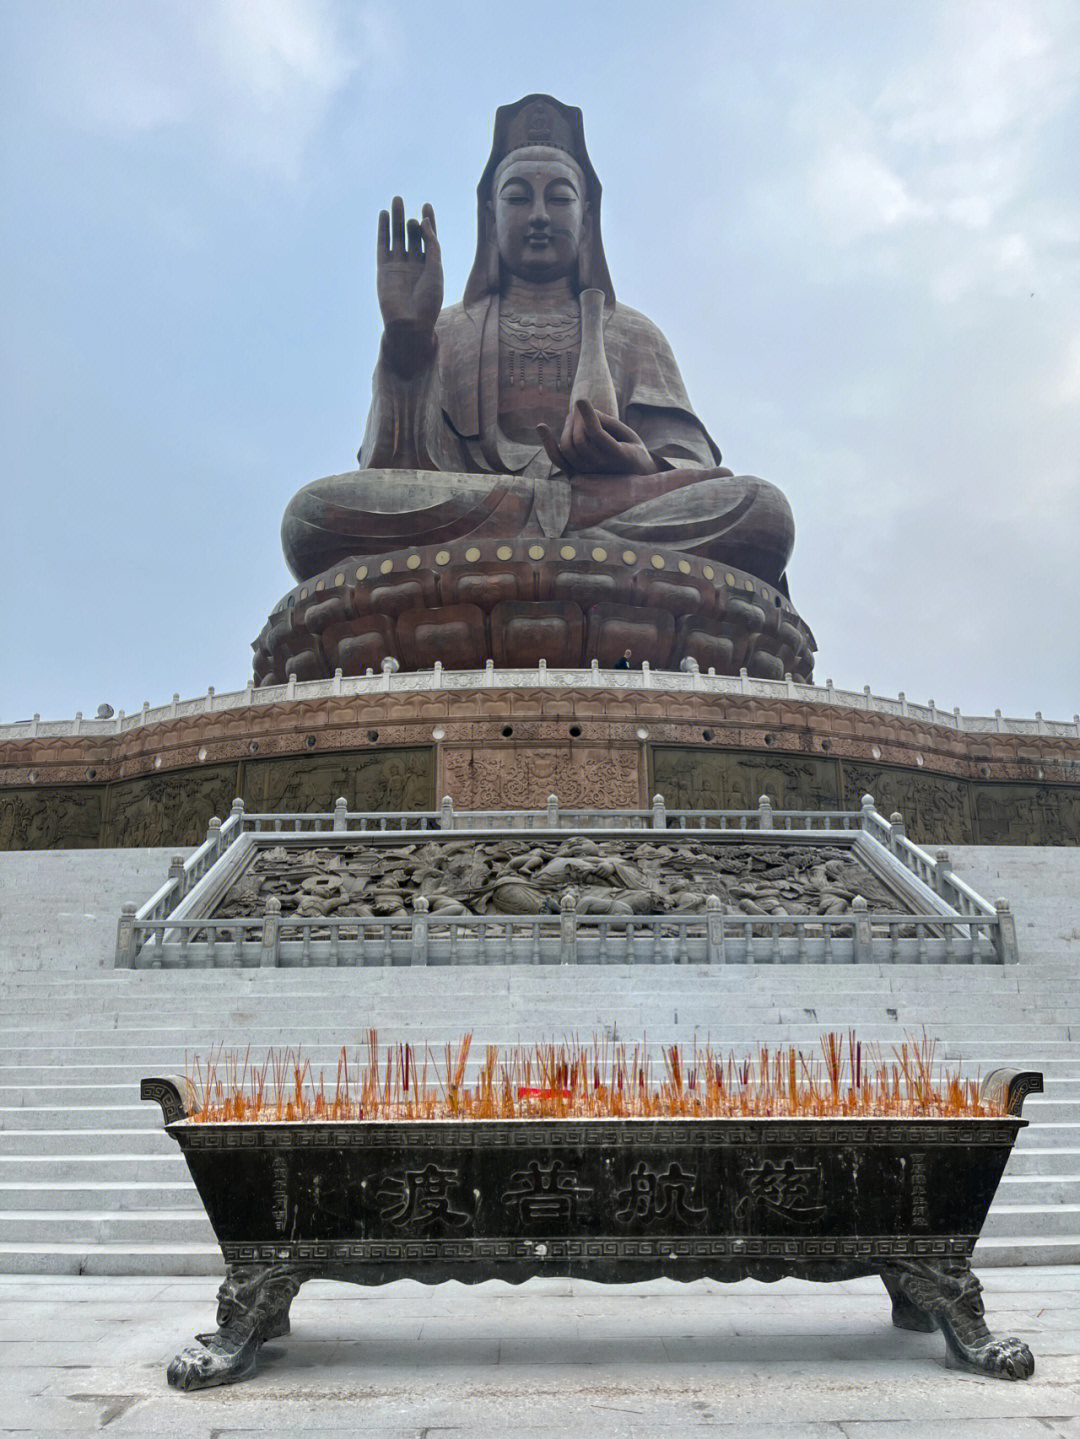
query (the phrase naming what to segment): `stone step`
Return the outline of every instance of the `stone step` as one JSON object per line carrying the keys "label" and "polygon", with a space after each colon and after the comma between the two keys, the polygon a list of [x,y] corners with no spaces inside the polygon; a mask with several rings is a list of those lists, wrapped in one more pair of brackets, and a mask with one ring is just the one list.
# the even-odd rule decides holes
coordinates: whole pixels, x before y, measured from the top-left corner
{"label": "stone step", "polygon": [[30,1105],[16,1108],[0,1109],[0,1133],[11,1134],[35,1130],[41,1127],[56,1129],[62,1126],[67,1130],[106,1131],[120,1127],[141,1128],[161,1127],[161,1112],[158,1106],[130,1104],[111,1106],[90,1105],[84,1106],[71,1105],[56,1107]]}
{"label": "stone step", "polygon": [[[0,1212],[9,1214],[25,1212],[90,1211],[124,1212],[167,1209],[185,1210],[201,1208],[197,1192],[189,1179],[172,1182],[99,1180],[83,1182],[45,1182],[9,1183],[0,1178]],[[112,1173],[111,1165],[101,1165],[102,1171]]]}
{"label": "stone step", "polygon": [[[1080,1147],[1080,1124],[1054,1121],[1048,1121],[1033,1125],[1029,1123],[1028,1127],[1020,1130],[1013,1153],[1023,1152],[1029,1144],[1034,1149],[1056,1148],[1059,1146],[1072,1149]],[[1028,1101],[1024,1101],[1026,1114]]]}
{"label": "stone step", "polygon": [[[189,1037],[187,1043],[168,1043],[150,1038],[145,1042],[125,1036],[107,1043],[51,1049],[32,1043],[0,1053],[0,1066],[63,1066],[67,1057],[81,1066],[182,1060],[185,1054],[205,1059],[220,1048],[242,1057],[249,1047],[253,1057],[264,1057],[271,1048],[282,1050],[301,1045],[305,1053],[336,1058],[344,1042],[352,1054],[360,1042],[356,1032],[337,1030],[327,1037],[297,1026],[286,1032],[248,1032]],[[631,1045],[645,1035],[661,1035],[664,1043],[710,1043],[714,1050],[748,1053],[762,1043],[793,1045],[807,1053],[819,1053],[822,1031],[779,1026],[737,1028],[713,1022],[701,1014],[692,1026],[654,1011],[631,1022],[632,1017],[619,1018],[618,1038]],[[434,1049],[471,1031],[474,1045],[491,1042],[503,1047],[534,1039],[559,1040],[572,1033],[589,1042],[610,1032],[610,1024],[571,1016],[559,1024],[534,1017],[519,1023],[511,1019],[504,1026],[452,1025],[395,1027],[378,1024],[381,1043],[407,1042],[420,1049],[430,1043]],[[937,1038],[936,1059],[948,1059],[957,1051],[1002,1062],[1016,1058],[1055,1057],[1044,1032],[1020,1026],[998,1031],[956,1026]],[[863,1027],[856,1035],[864,1047],[879,1045],[884,1058],[891,1059],[894,1048],[913,1038],[907,1034]],[[1061,1051],[1075,1053],[1076,1044],[1062,1038]]]}
{"label": "stone step", "polygon": [[1080,1203],[1023,1204],[1019,1205],[1010,1202],[998,1203],[995,1198],[982,1231],[988,1237],[1009,1237],[1021,1232],[1029,1238],[1057,1237],[1061,1238],[1080,1237]]}
{"label": "stone step", "polygon": [[980,1239],[975,1247],[972,1263],[977,1272],[981,1268],[1035,1265],[1075,1265],[1080,1263],[1080,1237],[1074,1233],[1073,1237],[1021,1237],[999,1238],[990,1236]]}
{"label": "stone step", "polygon": [[32,1275],[102,1275],[221,1276],[224,1272],[224,1264],[219,1247],[210,1241],[176,1241],[165,1244],[118,1242],[94,1243],[80,1241],[30,1242],[0,1242],[0,1273]]}
{"label": "stone step", "polygon": [[173,1245],[179,1243],[213,1243],[213,1233],[203,1208],[188,1207],[124,1212],[114,1210],[0,1211],[0,1233],[5,1243],[110,1243]]}
{"label": "stone step", "polygon": [[1011,1163],[999,1185],[994,1203],[1021,1208],[1062,1204],[1075,1206],[1080,1204],[1080,1172],[1049,1175],[1020,1175],[1011,1173]]}
{"label": "stone step", "polygon": [[[225,965],[187,969],[119,969],[101,962],[64,973],[63,999],[116,993],[131,1000],[171,984],[181,975],[195,997],[218,992],[252,994],[352,988],[358,976],[378,978],[405,966],[327,966],[270,968]],[[1073,969],[1069,960],[1030,955],[1015,965],[919,964],[908,960],[895,963],[875,962],[857,965],[685,965],[681,970],[718,972],[721,976],[750,967],[773,976],[776,983],[811,968],[829,972],[840,987],[871,988],[902,980],[906,989],[916,986],[961,986],[965,984],[1018,987],[1037,978],[1049,984],[1066,984]],[[33,994],[49,990],[53,976],[49,970],[10,972],[0,980],[0,993]],[[551,967],[519,963],[499,965],[502,979],[526,977]],[[452,987],[444,966],[421,967],[418,981]],[[484,966],[455,966],[469,984],[481,985],[476,972]],[[603,967],[610,970],[633,970],[643,966],[620,963]],[[584,964],[581,969],[596,970],[596,965]]]}
{"label": "stone step", "polygon": [[120,1153],[8,1155],[0,1155],[0,1182],[13,1186],[46,1182],[60,1184],[105,1181],[120,1184],[191,1183],[187,1167],[180,1150],[174,1145],[172,1150],[138,1155]]}
{"label": "stone step", "polygon": [[[6,1089],[6,1103],[17,1107],[29,1097],[51,1093],[63,1097],[82,1087],[89,1093],[100,1089],[104,1099],[107,1091],[137,1093],[142,1077],[154,1073],[184,1074],[185,1056],[175,1054],[158,1064],[149,1064],[141,1053],[137,1059],[101,1065],[75,1066],[10,1066],[0,1069],[0,1077]],[[1033,1068],[1043,1073],[1049,1099],[1070,1097],[1049,1090],[1061,1080],[1070,1081],[1075,1089],[1076,1060],[1051,1060],[1027,1048],[1019,1054],[1008,1054],[996,1048],[985,1054],[972,1054],[964,1048],[954,1055],[939,1049],[936,1059],[951,1066],[959,1064],[965,1077],[976,1078],[996,1067]],[[329,1053],[310,1050],[305,1045],[302,1052],[316,1070],[322,1066],[328,1077],[336,1074],[338,1051]],[[649,1050],[655,1056],[660,1056],[661,1044],[649,1042]],[[473,1053],[482,1051],[484,1040],[474,1037]],[[357,1051],[350,1046],[350,1069]],[[892,1063],[892,1054],[883,1052],[883,1058]],[[442,1046],[438,1050],[441,1064]],[[739,1056],[751,1050],[738,1051]]]}
{"label": "stone step", "polygon": [[163,1138],[160,1114],[158,1109],[158,1124],[141,1129],[48,1130],[0,1131],[0,1158],[7,1156],[60,1155],[72,1156],[107,1155],[114,1151],[124,1155],[149,1155],[159,1151]]}
{"label": "stone step", "polygon": [[[1036,1133],[1030,1146],[1018,1144],[1013,1150],[1008,1163],[1007,1176],[1021,1177],[1026,1175],[1035,1176],[1080,1173],[1080,1149],[1066,1147],[1054,1148],[1037,1147],[1038,1136]],[[1021,1131],[1022,1135],[1029,1132]]]}

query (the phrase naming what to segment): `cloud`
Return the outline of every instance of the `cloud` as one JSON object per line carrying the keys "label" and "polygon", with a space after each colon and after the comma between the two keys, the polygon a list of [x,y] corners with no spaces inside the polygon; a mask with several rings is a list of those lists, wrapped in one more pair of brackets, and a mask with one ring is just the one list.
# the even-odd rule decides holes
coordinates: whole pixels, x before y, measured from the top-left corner
{"label": "cloud", "polygon": [[230,161],[288,179],[296,178],[313,136],[321,129],[335,100],[359,74],[376,75],[387,68],[392,33],[380,4],[349,5],[327,0],[164,0],[152,6],[120,0],[107,7],[62,6],[44,33],[42,74],[54,106],[71,122],[128,141],[171,130],[184,130],[212,143]]}
{"label": "cloud", "polygon": [[1038,128],[1073,98],[1078,75],[1077,28],[1075,15],[1069,7],[1013,0],[973,0],[945,6],[940,13],[937,42],[932,52],[886,85],[873,109],[893,141],[935,148],[992,144],[1014,133]]}
{"label": "cloud", "polygon": [[1080,334],[1075,334],[1069,341],[1058,369],[1046,389],[1046,395],[1050,404],[1055,407],[1071,407],[1080,406]]}
{"label": "cloud", "polygon": [[847,132],[826,142],[811,172],[809,185],[812,202],[833,238],[841,244],[931,218],[932,208],[913,196],[904,181],[873,146],[872,137],[865,134],[865,126],[856,125],[856,133]]}
{"label": "cloud", "polygon": [[1060,126],[1080,96],[1080,11],[1016,0],[994,4],[979,2],[941,8],[936,34],[916,62],[885,78],[873,96],[856,100],[848,75],[831,76],[834,93],[820,95],[810,124],[805,109],[792,117],[793,133],[810,144],[803,164],[789,173],[785,184],[798,191],[837,251],[849,250],[851,261],[864,272],[869,259],[883,272],[896,273],[899,246],[919,255],[912,272],[941,300],[952,301],[979,287],[1009,295],[1039,283],[1044,289],[1075,274],[1076,217],[1059,204],[1056,218],[1049,215]]}

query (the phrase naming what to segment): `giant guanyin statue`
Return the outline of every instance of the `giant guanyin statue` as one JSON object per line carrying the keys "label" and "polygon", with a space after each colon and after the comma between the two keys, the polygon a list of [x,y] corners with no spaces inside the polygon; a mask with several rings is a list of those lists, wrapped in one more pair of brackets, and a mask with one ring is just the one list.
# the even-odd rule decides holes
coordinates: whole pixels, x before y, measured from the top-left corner
{"label": "giant guanyin statue", "polygon": [[581,112],[541,94],[498,110],[492,152],[479,182],[477,254],[460,303],[445,307],[441,254],[432,207],[408,221],[400,198],[378,219],[378,296],[384,327],[358,469],[308,484],[289,503],[282,526],[284,554],[299,584],[278,608],[256,646],[256,673],[263,683],[371,667],[390,654],[407,668],[471,666],[493,657],[497,664],[610,662],[630,649],[633,663],[675,664],[688,657],[716,670],[809,678],[813,641],[789,603],[785,572],[795,535],[790,507],[776,486],[722,467],[720,451],[693,410],[667,339],[648,318],[617,300],[605,257],[601,226],[601,186],[586,150]]}

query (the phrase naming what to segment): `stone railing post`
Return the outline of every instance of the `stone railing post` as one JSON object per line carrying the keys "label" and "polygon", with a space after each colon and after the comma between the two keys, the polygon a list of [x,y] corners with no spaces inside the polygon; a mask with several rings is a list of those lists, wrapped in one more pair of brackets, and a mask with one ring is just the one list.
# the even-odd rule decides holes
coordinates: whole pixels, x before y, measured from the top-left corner
{"label": "stone railing post", "polygon": [[231,809],[231,815],[236,816],[238,820],[237,833],[242,830],[243,822],[243,817],[245,813],[245,803],[241,796],[236,796],[232,802]]}
{"label": "stone railing post", "polygon": [[871,936],[870,919],[867,900],[859,894],[852,899],[853,931],[853,960],[855,964],[869,962],[871,958]]}
{"label": "stone railing post", "polygon": [[559,801],[556,795],[553,794],[548,796],[546,804],[546,826],[551,829],[557,829],[559,826]]}
{"label": "stone railing post", "polygon": [[560,965],[572,965],[577,963],[576,908],[576,892],[570,888],[562,896],[560,902],[560,942],[559,961]]}
{"label": "stone railing post", "polygon": [[895,850],[897,841],[906,838],[906,829],[903,815],[899,812],[894,812],[889,816],[889,821],[891,828],[891,847]]}
{"label": "stone railing post", "polygon": [[207,831],[206,842],[213,842],[213,852],[216,856],[220,851],[220,843],[221,819],[215,816],[210,819]]}
{"label": "stone railing post", "polygon": [[652,827],[656,830],[663,830],[667,828],[666,805],[663,795],[655,794],[652,801]]}
{"label": "stone railing post", "polygon": [[174,856],[170,862],[168,873],[168,880],[175,883],[172,908],[185,897],[185,884],[186,878],[184,868],[184,856]]}
{"label": "stone railing post", "polygon": [[347,821],[346,816],[348,807],[346,797],[339,797],[335,802],[334,808],[333,827],[333,832],[344,832],[347,828]]}
{"label": "stone railing post", "polygon": [[424,896],[418,896],[414,903],[414,914],[412,920],[411,953],[411,965],[427,966],[428,959],[429,900]]}
{"label": "stone railing post", "polygon": [[262,934],[260,967],[279,967],[279,930],[281,907],[280,899],[272,895],[267,898]]}
{"label": "stone railing post", "polygon": [[453,800],[449,795],[445,795],[441,800],[440,811],[440,825],[441,829],[449,831],[454,829],[455,824]]}
{"label": "stone railing post", "polygon": [[876,808],[874,797],[869,794],[865,794],[861,797],[860,808],[860,828],[867,829],[871,827],[872,819]]}
{"label": "stone railing post", "polygon": [[133,903],[126,903],[121,906],[121,913],[118,923],[114,967],[134,968],[136,956],[134,925],[137,906]]}
{"label": "stone railing post", "polygon": [[1016,964],[1019,960],[1018,945],[1015,921],[1009,901],[1003,897],[994,901],[994,907],[997,913],[999,922],[994,938],[994,946],[999,962],[1003,964]]}
{"label": "stone railing post", "polygon": [[944,898],[948,889],[948,880],[952,877],[951,870],[950,856],[948,851],[943,848],[937,850],[935,854],[935,864],[933,878],[935,891]]}
{"label": "stone railing post", "polygon": [[758,826],[760,830],[774,830],[774,821],[772,803],[770,798],[767,794],[763,794],[759,797],[758,806],[759,815]]}
{"label": "stone railing post", "polygon": [[725,947],[724,918],[721,900],[716,894],[710,894],[706,900],[707,952],[707,962],[711,964],[722,964],[726,962]]}

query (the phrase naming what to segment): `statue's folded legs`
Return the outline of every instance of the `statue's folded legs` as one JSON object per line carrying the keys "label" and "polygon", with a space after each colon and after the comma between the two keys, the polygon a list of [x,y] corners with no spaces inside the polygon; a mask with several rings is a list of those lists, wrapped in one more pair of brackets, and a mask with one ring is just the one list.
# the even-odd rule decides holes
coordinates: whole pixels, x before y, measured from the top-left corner
{"label": "statue's folded legs", "polygon": [[[473,538],[560,537],[564,534],[681,550],[742,569],[774,585],[780,585],[794,542],[794,520],[783,492],[764,480],[718,468],[705,471],[669,471],[650,477],[647,491],[641,477],[576,476],[569,483],[569,504],[564,524],[552,535],[542,503],[546,491],[566,480],[376,469],[331,476],[308,485],[292,499],[282,522],[282,540],[286,558],[297,579],[303,581],[349,559]],[[666,485],[666,493],[655,494],[658,481]],[[638,492],[653,493],[635,503]]]}

